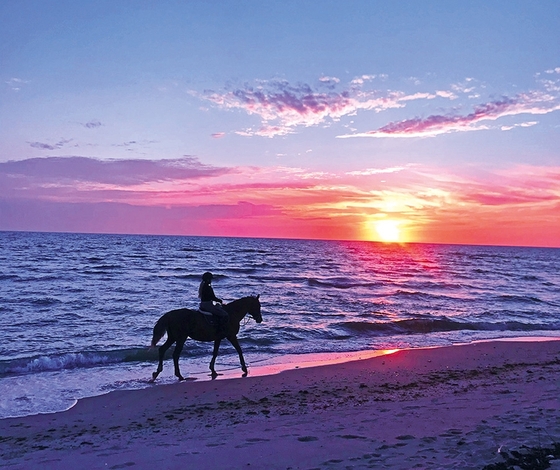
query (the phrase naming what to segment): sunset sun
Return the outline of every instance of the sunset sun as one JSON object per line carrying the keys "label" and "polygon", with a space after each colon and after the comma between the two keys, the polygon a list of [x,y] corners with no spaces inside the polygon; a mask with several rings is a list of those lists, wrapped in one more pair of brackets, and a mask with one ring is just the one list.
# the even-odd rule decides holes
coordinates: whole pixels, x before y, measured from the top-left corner
{"label": "sunset sun", "polygon": [[373,226],[381,241],[386,242],[397,242],[401,241],[401,231],[399,227],[400,222],[393,220],[382,220],[374,223]]}

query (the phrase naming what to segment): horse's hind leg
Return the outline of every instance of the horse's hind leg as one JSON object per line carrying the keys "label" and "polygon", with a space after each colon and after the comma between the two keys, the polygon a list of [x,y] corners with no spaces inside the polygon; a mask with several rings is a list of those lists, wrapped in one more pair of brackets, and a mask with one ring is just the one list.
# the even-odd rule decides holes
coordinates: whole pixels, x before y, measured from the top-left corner
{"label": "horse's hind leg", "polygon": [[175,340],[176,339],[168,338],[164,344],[158,348],[159,356],[159,361],[157,370],[152,375],[152,381],[155,381],[159,374],[162,372],[163,368],[163,361],[165,353],[169,348],[175,341]]}
{"label": "horse's hind leg", "polygon": [[179,367],[179,358],[183,348],[185,342],[187,338],[182,338],[177,340],[174,352],[173,353],[173,360],[174,364],[175,376],[179,378],[180,381],[185,380],[183,376],[181,375]]}

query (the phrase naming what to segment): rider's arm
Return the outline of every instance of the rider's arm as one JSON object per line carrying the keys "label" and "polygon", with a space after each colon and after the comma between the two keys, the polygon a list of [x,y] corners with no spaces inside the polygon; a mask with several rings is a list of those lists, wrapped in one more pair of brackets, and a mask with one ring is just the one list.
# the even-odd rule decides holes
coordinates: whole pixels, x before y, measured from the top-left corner
{"label": "rider's arm", "polygon": [[210,295],[211,293],[212,299],[212,300],[217,302],[222,303],[222,300],[216,297],[212,287],[210,285],[209,290]]}

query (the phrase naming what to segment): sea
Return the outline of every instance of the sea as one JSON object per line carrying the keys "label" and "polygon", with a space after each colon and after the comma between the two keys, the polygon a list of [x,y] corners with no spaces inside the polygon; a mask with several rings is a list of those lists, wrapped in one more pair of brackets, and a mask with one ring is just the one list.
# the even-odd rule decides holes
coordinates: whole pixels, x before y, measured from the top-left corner
{"label": "sea", "polygon": [[[104,394],[114,390],[128,390],[177,383],[170,358],[155,384],[148,383],[157,365],[157,350],[149,349],[154,324],[165,312],[178,308],[198,308],[197,289],[204,271],[212,271],[215,294],[226,302],[260,293],[263,321],[260,325],[249,317],[242,323],[239,339],[250,370],[309,357],[332,357],[394,349],[431,347],[502,338],[537,338],[560,337],[560,249],[548,248],[275,239],[57,233],[0,232],[0,418],[55,412],[71,408],[78,399]],[[190,380],[210,380],[208,368],[213,344],[187,340],[180,361],[182,374]],[[241,375],[235,349],[224,340],[217,362],[217,372]]]}

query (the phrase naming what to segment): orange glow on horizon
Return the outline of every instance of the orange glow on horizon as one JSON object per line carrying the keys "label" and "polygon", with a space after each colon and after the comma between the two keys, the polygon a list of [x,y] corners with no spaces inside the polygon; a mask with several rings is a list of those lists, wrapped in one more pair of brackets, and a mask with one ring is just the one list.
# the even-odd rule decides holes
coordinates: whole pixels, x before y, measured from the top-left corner
{"label": "orange glow on horizon", "polygon": [[[444,169],[415,165],[394,173],[381,170],[384,179],[379,182],[377,172],[364,175],[356,172],[338,173],[313,173],[300,168],[272,167],[257,169],[253,167],[236,167],[191,179],[189,171],[180,177],[162,176],[173,165],[152,162],[153,175],[148,173],[129,184],[125,170],[138,171],[136,160],[123,161],[116,166],[117,176],[106,179],[98,165],[114,164],[89,158],[69,159],[67,174],[87,174],[91,166],[97,169],[92,181],[87,178],[70,183],[55,172],[60,160],[45,158],[44,164],[53,166],[44,177],[30,175],[9,179],[15,186],[1,187],[7,198],[3,200],[1,230],[52,231],[243,237],[342,240],[359,240],[390,244],[423,243],[559,247],[560,227],[557,216],[559,199],[557,185],[560,167],[519,166],[483,175],[452,173]],[[95,217],[81,217],[94,207]],[[15,196],[26,193],[26,202]]]}

